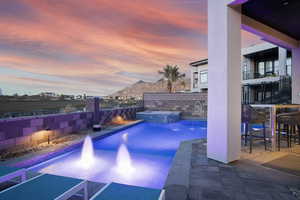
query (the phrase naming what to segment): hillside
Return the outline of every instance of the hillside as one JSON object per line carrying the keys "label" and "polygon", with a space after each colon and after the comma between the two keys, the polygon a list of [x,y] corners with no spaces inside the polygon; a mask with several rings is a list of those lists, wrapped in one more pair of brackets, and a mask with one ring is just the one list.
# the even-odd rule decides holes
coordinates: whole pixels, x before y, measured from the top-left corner
{"label": "hillside", "polygon": [[[141,80],[117,92],[110,95],[111,97],[115,97],[119,96],[124,97],[128,97],[141,98],[143,95],[143,93],[150,92],[167,92],[167,82],[163,80],[159,80],[156,82],[146,82]],[[185,87],[179,82],[178,81],[175,85],[175,90],[177,91],[190,90],[190,81],[189,79],[185,79]]]}

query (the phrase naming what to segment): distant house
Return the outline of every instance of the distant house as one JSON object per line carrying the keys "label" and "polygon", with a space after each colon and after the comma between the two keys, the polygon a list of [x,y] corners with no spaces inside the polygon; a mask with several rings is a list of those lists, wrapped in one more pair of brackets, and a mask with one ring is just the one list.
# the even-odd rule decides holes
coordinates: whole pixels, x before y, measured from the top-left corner
{"label": "distant house", "polygon": [[75,96],[73,95],[64,95],[64,100],[74,100],[75,98]]}
{"label": "distant house", "polygon": [[[267,43],[263,43],[242,49],[242,62],[241,66],[242,88],[242,102],[246,104],[280,103],[290,103],[291,99],[291,71],[292,67],[291,62],[291,52],[280,47]],[[190,63],[191,69],[191,92],[200,92],[207,91],[208,87],[208,59],[202,60]]]}
{"label": "distant house", "polygon": [[94,96],[86,96],[87,99],[90,99],[96,97]]}
{"label": "distant house", "polygon": [[82,100],[83,99],[83,95],[78,95],[74,98],[77,100]]}
{"label": "distant house", "polygon": [[57,97],[57,95],[55,93],[51,92],[44,92],[40,93],[40,96],[49,97]]}
{"label": "distant house", "polygon": [[202,60],[190,63],[191,69],[191,91],[194,92],[200,92],[207,91],[208,87],[208,59],[203,59],[205,60]]}

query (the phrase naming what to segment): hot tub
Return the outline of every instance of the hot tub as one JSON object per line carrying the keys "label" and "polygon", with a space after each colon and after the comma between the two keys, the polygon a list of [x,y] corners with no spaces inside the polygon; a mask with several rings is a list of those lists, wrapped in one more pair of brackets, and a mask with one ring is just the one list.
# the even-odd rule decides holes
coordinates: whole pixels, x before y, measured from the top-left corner
{"label": "hot tub", "polygon": [[179,121],[181,117],[181,112],[173,111],[145,111],[143,112],[138,112],[136,115],[137,119],[142,120],[144,120],[148,122],[165,123],[171,123]]}

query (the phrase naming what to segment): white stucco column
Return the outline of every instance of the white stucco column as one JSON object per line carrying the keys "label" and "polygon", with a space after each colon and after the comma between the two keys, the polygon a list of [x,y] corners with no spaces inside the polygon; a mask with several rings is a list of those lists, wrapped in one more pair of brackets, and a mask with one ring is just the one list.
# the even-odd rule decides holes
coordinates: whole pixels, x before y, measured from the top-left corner
{"label": "white stucco column", "polygon": [[241,34],[240,30],[241,24],[241,16],[239,12],[227,6],[230,0],[209,0],[208,5],[208,80],[208,133],[207,156],[212,159],[226,163],[239,159],[241,147],[241,71]]}
{"label": "white stucco column", "polygon": [[292,50],[292,103],[295,104],[300,104],[300,48],[298,48]]}

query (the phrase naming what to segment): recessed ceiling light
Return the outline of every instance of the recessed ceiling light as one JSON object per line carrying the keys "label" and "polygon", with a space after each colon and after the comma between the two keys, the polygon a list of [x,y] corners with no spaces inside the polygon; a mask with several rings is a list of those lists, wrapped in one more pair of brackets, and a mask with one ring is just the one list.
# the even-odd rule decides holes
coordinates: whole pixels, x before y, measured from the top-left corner
{"label": "recessed ceiling light", "polygon": [[283,6],[287,6],[289,3],[289,1],[283,1],[282,4]]}

